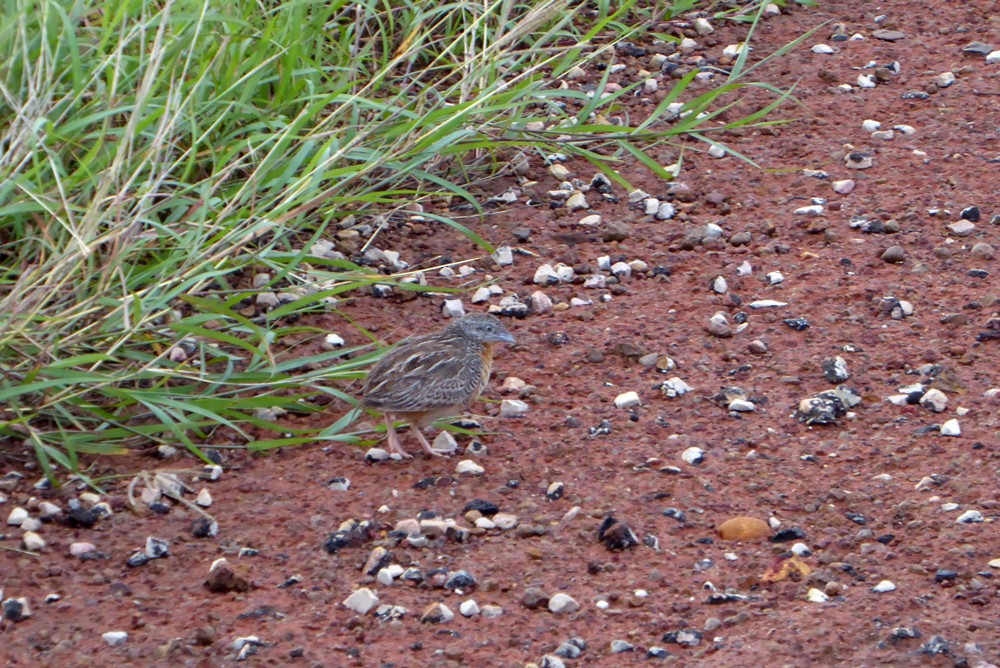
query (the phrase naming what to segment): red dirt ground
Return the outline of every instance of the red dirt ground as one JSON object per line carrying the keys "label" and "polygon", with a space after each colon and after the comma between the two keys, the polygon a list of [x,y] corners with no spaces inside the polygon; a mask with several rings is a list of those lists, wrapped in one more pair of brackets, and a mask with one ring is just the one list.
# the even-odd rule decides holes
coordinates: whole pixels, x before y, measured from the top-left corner
{"label": "red dirt ground", "polygon": [[[367,464],[362,449],[341,445],[305,447],[259,456],[226,449],[222,479],[208,483],[218,536],[193,538],[194,513],[176,504],[167,515],[138,516],[125,510],[126,480],[108,486],[115,513],[88,529],[47,522],[38,532],[48,544],[36,555],[1,550],[3,599],[28,598],[30,618],[0,622],[0,654],[9,666],[223,666],[237,663],[236,638],[259,637],[245,666],[559,666],[549,655],[574,636],[587,646],[568,666],[623,666],[661,662],[646,652],[660,646],[683,666],[1000,666],[1000,480],[1000,402],[984,393],[996,387],[1000,294],[992,251],[1000,242],[1000,65],[961,50],[975,40],[1000,48],[997,4],[841,0],[768,18],[755,35],[755,54],[767,54],[827,20],[796,52],[755,72],[752,78],[794,90],[800,103],[777,112],[795,123],[717,137],[764,168],[688,150],[678,180],[690,189],[668,197],[668,187],[638,167],[618,167],[634,185],[675,204],[678,216],[661,222],[631,207],[617,185],[618,204],[588,192],[589,211],[514,203],[495,211],[478,230],[493,243],[529,250],[504,269],[481,257],[476,282],[493,273],[505,295],[543,291],[560,307],[576,296],[594,303],[508,321],[519,345],[498,349],[493,383],[481,405],[486,456],[456,455]],[[376,299],[361,295],[344,309],[387,341],[443,326],[440,297]],[[463,542],[431,535],[424,545],[389,534],[398,522],[429,512],[472,528],[464,509],[474,498],[491,501],[520,522],[515,530],[477,529]],[[417,267],[481,253],[451,233],[405,226],[375,241]],[[861,402],[832,425],[805,425],[793,415],[800,401],[837,385],[824,378],[823,360],[840,355]],[[573,283],[541,288],[530,283],[539,264],[563,262],[590,276],[603,256],[648,264],[648,270],[600,290]],[[770,519],[802,534],[790,542],[722,540],[715,528],[736,515]],[[10,459],[26,480],[8,485],[0,515],[47,496],[65,509],[78,490],[35,492],[30,461]],[[900,386],[931,382],[949,398],[943,413],[886,401]],[[379,545],[390,552],[386,562],[421,571],[422,582],[383,584],[361,570]],[[392,622],[346,609],[342,601],[362,586],[407,612]],[[497,418],[500,384],[511,375],[533,386],[523,418]],[[204,586],[212,562],[223,555],[252,587],[215,594]],[[100,462],[98,474],[196,466],[193,459],[165,462],[138,455]],[[596,536],[608,514],[632,527],[640,544],[612,552]],[[169,556],[132,569],[124,564],[150,535],[169,541]],[[330,555],[323,545],[350,518],[373,523],[354,543]],[[718,26],[693,54],[717,59],[742,29]],[[733,386],[743,390],[757,410],[733,414],[715,396]],[[897,60],[901,70],[873,89],[858,89],[858,76]],[[362,343],[345,321],[331,315],[307,317],[308,322]],[[558,184],[536,156],[528,166],[540,197]],[[865,119],[915,128],[890,140],[872,138]],[[724,338],[707,331],[710,317],[724,312],[733,331],[745,315],[747,327]],[[477,585],[460,593],[443,588],[446,572],[472,573]],[[543,600],[561,591],[576,599],[578,611],[551,613]],[[644,353],[668,354],[679,366],[666,374],[637,360]],[[867,233],[850,225],[852,215],[890,223],[891,234]],[[425,607],[441,602],[456,615],[450,622],[420,622]],[[461,602],[502,607],[499,618],[459,615]],[[656,385],[677,375],[695,390],[667,399]],[[630,83],[652,54],[620,59],[630,67],[612,79]],[[106,558],[84,560],[69,555],[70,543],[91,542]],[[973,204],[982,212],[972,231],[948,229]],[[703,634],[697,646],[680,645],[663,635],[687,628]],[[872,153],[872,168],[852,171],[844,164],[848,152]],[[332,405],[327,415],[284,418],[291,424],[334,420],[345,408]],[[602,241],[609,222],[631,226],[624,241]],[[828,200],[821,216],[794,214],[816,196]],[[897,319],[885,297],[912,303],[913,315]],[[637,391],[641,406],[616,409],[616,395]],[[454,472],[464,458],[486,469],[478,477]],[[945,437],[932,427],[956,418],[961,435]],[[835,22],[863,40],[831,42]],[[4,547],[20,547],[23,531],[7,525]],[[348,491],[330,491],[325,483],[338,475],[351,479]],[[570,162],[570,173],[589,182],[594,168]],[[127,631],[125,643],[111,648],[101,634]],[[876,39],[878,28],[903,31],[899,42]],[[632,120],[656,100],[629,100]],[[705,451],[701,464],[680,457],[692,445]],[[853,193],[837,194],[831,182],[855,179]],[[891,245],[904,250],[899,264],[880,258]],[[980,511],[983,523],[956,523],[965,511]],[[591,212],[604,218],[594,229],[576,223]],[[787,302],[786,307],[749,308],[762,298]],[[945,89],[933,82],[948,70],[958,79]],[[806,318],[811,326],[799,332],[783,321]],[[679,151],[663,147],[662,164],[673,164]],[[564,484],[561,499],[545,495],[555,481]],[[718,275],[729,284],[725,295],[711,290]],[[720,238],[705,238],[706,224],[721,226]],[[625,641],[633,650],[612,654],[612,641]],[[811,53],[818,42],[834,47],[833,55]],[[572,86],[596,82],[598,73],[590,71]],[[927,99],[903,99],[908,91],[928,91]],[[804,175],[803,169],[827,171],[827,180]],[[775,270],[785,281],[771,286],[765,276]],[[404,446],[419,452],[414,436],[404,434]],[[827,602],[810,601],[810,590],[826,593]],[[516,228],[530,228],[528,240],[515,240]],[[789,560],[795,542],[809,551]],[[610,433],[590,434],[606,419]],[[285,354],[309,354],[311,343]],[[886,579],[895,590],[872,591]]]}

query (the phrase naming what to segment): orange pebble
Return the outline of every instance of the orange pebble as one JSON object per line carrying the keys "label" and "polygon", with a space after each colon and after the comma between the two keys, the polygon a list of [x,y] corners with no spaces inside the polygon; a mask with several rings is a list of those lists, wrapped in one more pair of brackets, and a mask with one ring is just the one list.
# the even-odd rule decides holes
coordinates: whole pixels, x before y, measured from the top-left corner
{"label": "orange pebble", "polygon": [[729,519],[718,526],[718,531],[719,535],[722,540],[754,540],[763,538],[771,534],[771,530],[768,524],[764,521],[757,518],[744,516]]}

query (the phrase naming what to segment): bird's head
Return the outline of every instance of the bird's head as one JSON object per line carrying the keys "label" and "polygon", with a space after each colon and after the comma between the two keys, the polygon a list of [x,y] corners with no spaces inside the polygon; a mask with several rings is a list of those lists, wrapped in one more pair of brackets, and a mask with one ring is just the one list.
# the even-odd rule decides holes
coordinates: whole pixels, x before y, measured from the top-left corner
{"label": "bird's head", "polygon": [[482,343],[492,343],[501,342],[513,344],[517,342],[512,334],[508,331],[497,317],[487,314],[472,314],[461,318],[450,324],[447,329],[452,331],[472,340]]}

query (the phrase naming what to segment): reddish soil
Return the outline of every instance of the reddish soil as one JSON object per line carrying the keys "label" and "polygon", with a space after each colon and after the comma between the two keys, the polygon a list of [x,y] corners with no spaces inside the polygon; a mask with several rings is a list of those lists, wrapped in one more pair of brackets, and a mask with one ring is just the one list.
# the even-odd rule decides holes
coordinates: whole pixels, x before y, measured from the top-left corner
{"label": "reddish soil", "polygon": [[[245,665],[362,666],[557,666],[549,656],[570,637],[584,639],[587,648],[565,665],[618,666],[660,662],[646,653],[661,646],[684,666],[1000,666],[1000,484],[1000,402],[983,394],[999,385],[996,332],[1000,295],[990,247],[1000,247],[1000,113],[1000,65],[961,51],[972,40],[1000,48],[995,2],[927,2],[838,0],[768,18],[755,35],[755,55],[771,52],[824,21],[840,22],[864,40],[833,42],[829,23],[788,56],[755,72],[753,78],[794,90],[802,106],[786,105],[775,115],[800,119],[792,124],[717,137],[765,168],[688,149],[679,178],[691,191],[674,194],[640,167],[618,166],[634,185],[675,204],[678,216],[661,222],[628,205],[626,190],[615,185],[616,204],[588,192],[589,212],[516,203],[497,210],[477,229],[494,244],[522,247],[511,268],[476,259],[477,281],[492,272],[505,295],[544,291],[557,305],[579,296],[591,304],[507,321],[519,344],[498,349],[494,380],[481,405],[486,456],[456,455],[367,464],[363,448],[332,443],[252,456],[241,450],[223,450],[225,473],[209,488],[218,536],[193,538],[194,513],[177,504],[168,514],[138,516],[125,510],[126,481],[135,471],[197,466],[194,459],[165,462],[138,455],[98,462],[96,472],[127,476],[105,486],[115,513],[87,529],[46,522],[38,532],[48,544],[36,555],[1,550],[3,599],[28,598],[30,618],[0,622],[0,654],[9,666],[217,666],[237,663],[236,638],[259,637]],[[387,341],[443,326],[440,297],[384,300],[361,295],[345,311]],[[399,522],[429,511],[472,528],[463,508],[479,498],[518,519],[519,528],[475,530],[464,542],[431,535],[423,546],[389,533]],[[412,266],[481,254],[453,233],[405,226],[375,241],[379,248],[399,250]],[[805,425],[793,415],[800,401],[837,385],[824,378],[823,360],[840,355],[861,402],[831,425]],[[539,264],[562,262],[593,275],[602,256],[648,263],[648,270],[599,290],[570,283],[540,289],[530,283]],[[27,477],[5,490],[0,515],[47,497],[65,509],[78,488],[37,493],[29,457],[4,463]],[[716,527],[736,515],[756,517],[802,533],[789,542],[722,540]],[[382,584],[361,569],[379,545],[391,552],[387,562],[421,571],[423,582]],[[393,622],[345,609],[344,599],[363,586],[407,612]],[[510,375],[533,385],[524,417],[498,419],[499,386]],[[915,382],[938,388],[949,398],[943,413],[885,400]],[[251,586],[217,594],[204,585],[213,561],[224,555]],[[614,552],[598,540],[598,527],[609,514],[632,527],[640,544]],[[353,543],[330,555],[323,545],[350,518],[373,523]],[[169,541],[169,556],[130,569],[124,562],[152,536]],[[718,58],[741,29],[721,26],[694,54]],[[901,64],[873,90],[856,87],[861,66]],[[715,395],[733,386],[742,389],[757,410],[732,413]],[[331,314],[302,320],[361,342],[346,322]],[[748,327],[725,338],[708,331],[709,318],[721,311],[735,330],[744,312]],[[890,140],[872,138],[865,119],[915,128]],[[644,353],[668,354],[679,367],[666,375],[636,361]],[[500,617],[462,616],[458,606],[468,599],[503,609]],[[445,572],[470,572],[477,584],[460,593],[444,589]],[[536,157],[529,164],[541,197],[558,184]],[[561,591],[576,599],[578,611],[551,613],[543,600]],[[450,622],[420,622],[424,608],[440,601],[456,615]],[[850,226],[852,215],[889,223],[891,234],[868,233]],[[656,385],[677,375],[695,390],[667,399]],[[632,82],[648,56],[628,57],[614,81]],[[948,228],[974,204],[982,212],[972,231]],[[696,646],[678,644],[663,636],[687,628],[703,634]],[[819,217],[792,213],[815,196],[829,200]],[[846,169],[845,154],[872,153],[871,169]],[[332,405],[326,415],[287,419],[289,424],[335,420],[346,408]],[[94,543],[99,559],[70,557],[73,542]],[[612,222],[631,226],[624,241],[601,240]],[[914,313],[897,319],[885,297],[911,302]],[[640,407],[616,409],[616,395],[637,391]],[[463,458],[486,469],[479,477],[454,473]],[[23,532],[8,525],[3,547],[20,548]],[[932,428],[955,418],[962,430],[956,438]],[[589,182],[594,168],[569,162],[570,173]],[[903,31],[899,42],[873,38],[878,28]],[[834,193],[833,180],[855,179],[851,194]],[[634,120],[650,103],[635,98],[625,108]],[[705,451],[701,464],[680,457],[692,445]],[[337,475],[351,479],[347,492],[325,487]],[[604,216],[596,229],[576,225],[588,213]],[[112,647],[101,634],[127,631],[125,643]],[[883,261],[883,250],[899,245],[903,262]],[[754,310],[748,303],[766,298],[789,304]],[[966,511],[979,511],[984,522],[956,523]],[[945,89],[933,84],[947,70],[958,79]],[[634,650],[612,655],[612,641],[626,641]],[[722,227],[721,238],[703,238],[709,223]],[[677,147],[663,148],[662,164],[676,161]],[[561,499],[545,496],[555,481],[564,484]],[[830,56],[809,51],[818,42],[836,49]],[[718,275],[729,284],[725,295],[711,290]],[[404,447],[420,452],[413,435],[404,434]],[[526,242],[514,238],[517,227],[532,230]],[[785,281],[771,286],[765,276],[775,270]],[[826,171],[827,180],[805,175],[802,169]],[[783,321],[808,319],[801,332]],[[796,542],[809,551],[789,560]],[[606,419],[610,433],[590,434]],[[886,579],[895,590],[872,591]],[[309,343],[286,354],[309,354]]]}

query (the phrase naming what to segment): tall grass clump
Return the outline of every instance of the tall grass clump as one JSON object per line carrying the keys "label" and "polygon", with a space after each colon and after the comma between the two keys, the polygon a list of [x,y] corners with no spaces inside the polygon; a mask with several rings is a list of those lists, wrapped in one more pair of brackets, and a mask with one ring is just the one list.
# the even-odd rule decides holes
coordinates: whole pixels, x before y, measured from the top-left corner
{"label": "tall grass clump", "polygon": [[[412,0],[229,0],[121,0],[0,0],[0,446],[28,444],[49,476],[56,466],[80,473],[80,454],[120,453],[129,445],[182,444],[195,453],[220,427],[258,448],[315,440],[317,433],[278,427],[260,408],[312,411],[310,400],[323,393],[344,399],[334,380],[357,378],[375,353],[356,349],[330,351],[298,359],[276,353],[276,342],[323,333],[288,316],[326,307],[338,296],[387,278],[348,261],[312,254],[313,243],[349,217],[388,214],[416,200],[444,196],[476,203],[467,186],[497,173],[516,151],[560,150],[582,156],[620,182],[614,160],[636,158],[664,177],[670,176],[645,148],[675,136],[690,135],[709,141],[709,131],[761,121],[787,94],[772,89],[774,102],[752,116],[722,124],[712,120],[727,107],[725,96],[748,84],[735,71],[721,87],[687,97],[684,115],[668,109],[693,80],[686,76],[640,126],[609,125],[602,115],[633,88],[605,97],[559,88],[560,77],[585,58],[613,58],[613,42],[642,28],[643,17],[670,11],[637,8],[634,2],[586,4],[565,0],[429,3]],[[294,298],[263,316],[246,315],[246,273],[264,270]],[[471,225],[437,213],[427,217],[490,250]],[[318,436],[347,440],[345,417]],[[272,440],[254,439],[262,428],[285,432]],[[527,131],[536,120],[549,121],[550,130]]]}

